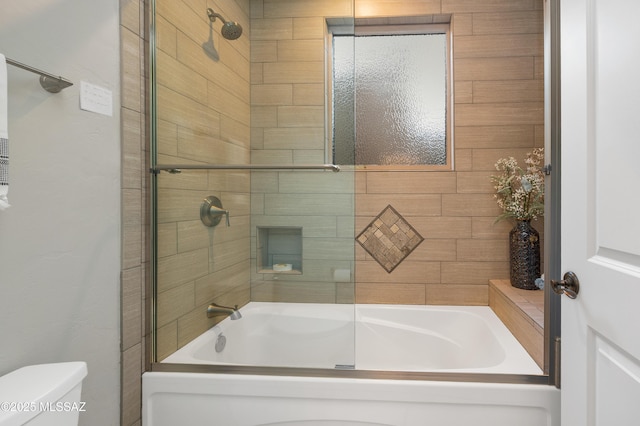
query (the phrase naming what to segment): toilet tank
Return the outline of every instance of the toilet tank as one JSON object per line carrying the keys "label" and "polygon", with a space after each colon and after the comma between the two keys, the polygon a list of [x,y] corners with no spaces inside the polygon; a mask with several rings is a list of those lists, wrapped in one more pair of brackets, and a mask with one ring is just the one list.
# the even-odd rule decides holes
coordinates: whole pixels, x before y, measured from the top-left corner
{"label": "toilet tank", "polygon": [[78,424],[79,413],[87,408],[81,400],[81,392],[82,382],[87,374],[87,367],[85,362],[65,362],[27,366],[0,377],[0,426],[28,425],[33,426],[70,426]]}

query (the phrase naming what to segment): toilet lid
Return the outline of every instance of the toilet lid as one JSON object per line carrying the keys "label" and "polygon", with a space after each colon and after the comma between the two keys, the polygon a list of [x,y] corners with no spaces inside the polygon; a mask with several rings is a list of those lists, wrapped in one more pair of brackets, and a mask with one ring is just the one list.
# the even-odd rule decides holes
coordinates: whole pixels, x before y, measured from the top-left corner
{"label": "toilet lid", "polygon": [[11,424],[21,424],[40,413],[24,409],[16,404],[35,404],[34,407],[38,407],[40,402],[56,402],[80,383],[87,376],[87,367],[85,362],[65,362],[59,363],[45,364],[26,366],[0,377],[0,402],[8,406],[0,408],[0,425]]}

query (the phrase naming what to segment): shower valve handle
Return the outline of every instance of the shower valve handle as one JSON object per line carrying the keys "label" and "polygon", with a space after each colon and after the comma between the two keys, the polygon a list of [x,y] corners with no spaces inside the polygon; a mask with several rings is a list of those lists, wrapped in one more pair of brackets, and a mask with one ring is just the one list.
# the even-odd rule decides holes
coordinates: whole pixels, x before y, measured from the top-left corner
{"label": "shower valve handle", "polygon": [[226,216],[226,225],[230,227],[230,218],[229,211],[222,208],[222,204],[219,198],[215,196],[209,196],[203,200],[200,210],[200,214],[201,220],[205,226],[212,227],[216,226],[220,223],[222,214]]}
{"label": "shower valve handle", "polygon": [[226,217],[226,226],[228,227],[230,226],[229,211],[227,210],[221,209],[217,207],[213,206],[212,206],[209,211],[209,215],[214,216],[220,216],[224,214]]}

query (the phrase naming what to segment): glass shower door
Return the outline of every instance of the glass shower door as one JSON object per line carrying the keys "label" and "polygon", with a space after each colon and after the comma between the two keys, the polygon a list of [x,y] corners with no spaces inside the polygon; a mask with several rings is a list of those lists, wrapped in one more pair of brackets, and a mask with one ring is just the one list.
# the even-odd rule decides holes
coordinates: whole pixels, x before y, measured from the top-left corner
{"label": "glass shower door", "polygon": [[[222,23],[211,19],[208,11],[174,0],[154,0],[153,81],[152,154],[154,213],[154,361],[159,362],[189,345],[209,330],[226,335],[228,354],[233,342],[229,334],[241,331],[249,347],[243,353],[259,353],[265,357],[249,359],[241,355],[220,363],[239,365],[326,368],[348,368],[354,364],[354,214],[355,174],[352,167],[342,167],[338,173],[323,164],[331,163],[332,107],[326,103],[332,89],[325,77],[332,67],[327,55],[327,17],[345,16],[345,22],[352,22],[353,2],[312,2],[292,9],[279,1],[251,0],[250,5],[232,0],[219,1],[212,10],[243,29],[239,38],[228,39],[221,30]],[[316,344],[315,360],[302,353],[287,357],[270,352],[269,345],[290,351]],[[233,322],[227,317],[236,305],[244,317]],[[222,306],[210,316],[211,303]],[[260,319],[251,320],[251,311],[259,311]],[[217,223],[203,217],[212,213]]]}

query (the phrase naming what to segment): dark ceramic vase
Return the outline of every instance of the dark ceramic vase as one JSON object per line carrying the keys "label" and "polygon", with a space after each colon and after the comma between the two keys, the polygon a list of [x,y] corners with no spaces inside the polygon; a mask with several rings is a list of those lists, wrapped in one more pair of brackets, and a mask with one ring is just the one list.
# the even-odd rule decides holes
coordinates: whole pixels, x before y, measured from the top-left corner
{"label": "dark ceramic vase", "polygon": [[518,220],[509,235],[510,263],[510,280],[513,287],[530,290],[535,290],[539,288],[535,285],[535,280],[540,277],[540,244],[539,233],[531,225],[530,221],[526,220]]}

